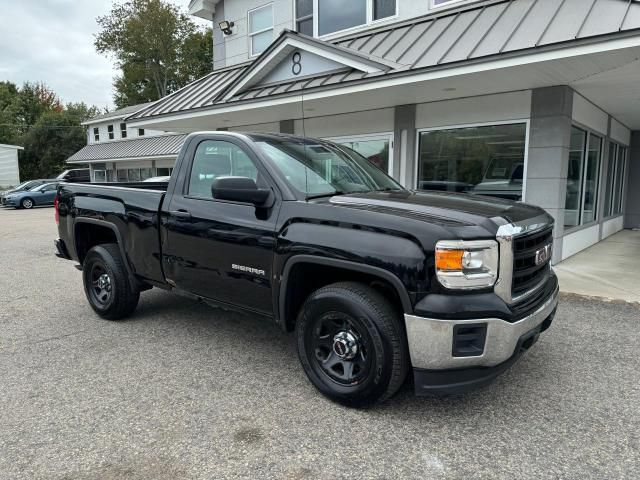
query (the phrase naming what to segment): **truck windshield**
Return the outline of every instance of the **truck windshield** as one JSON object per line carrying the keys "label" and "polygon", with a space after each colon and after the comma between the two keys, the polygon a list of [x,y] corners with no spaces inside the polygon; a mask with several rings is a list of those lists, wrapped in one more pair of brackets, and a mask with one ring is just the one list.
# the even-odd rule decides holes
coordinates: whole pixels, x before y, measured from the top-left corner
{"label": "truck windshield", "polygon": [[263,140],[256,142],[263,152],[296,190],[304,194],[307,199],[312,198],[340,194],[376,191],[401,191],[403,187],[356,152],[346,147],[327,142],[322,142],[310,139],[279,139],[277,140]]}

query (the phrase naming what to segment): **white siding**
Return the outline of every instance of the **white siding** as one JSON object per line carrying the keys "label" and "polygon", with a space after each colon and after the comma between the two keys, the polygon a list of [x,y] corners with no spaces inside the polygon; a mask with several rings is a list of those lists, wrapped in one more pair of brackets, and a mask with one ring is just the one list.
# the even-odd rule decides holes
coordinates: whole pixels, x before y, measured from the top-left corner
{"label": "white siding", "polygon": [[529,119],[531,110],[531,91],[521,91],[501,94],[473,97],[422,104],[417,105],[416,114],[416,125],[418,129],[460,125]]}
{"label": "white siding", "polygon": [[574,92],[573,107],[573,120],[606,136],[608,127],[608,117],[607,113],[600,109],[580,95]]}
{"label": "white siding", "polygon": [[594,226],[577,231],[564,236],[563,238],[562,255],[562,261],[585,249],[599,242],[599,225],[594,225]]}
{"label": "white siding", "polygon": [[18,150],[15,148],[0,145],[0,186],[6,187],[11,186],[15,186],[20,183],[18,157]]}
{"label": "white siding", "polygon": [[[91,144],[112,141],[122,140],[122,137],[120,129],[120,123],[125,123],[120,120],[115,120],[94,124],[88,126],[88,143]],[[127,127],[127,139],[138,138],[138,128],[131,128]],[[164,134],[166,132],[155,130],[149,130],[145,129],[145,136],[155,136]],[[108,126],[113,124],[114,130],[114,139],[110,140],[108,136]],[[94,128],[99,128],[99,142],[94,142]]]}
{"label": "white siding", "polygon": [[306,134],[306,136],[323,138],[330,137],[337,137],[366,134],[394,132],[394,108],[388,108],[370,111],[320,117],[306,119],[304,123],[304,131],[302,120],[295,120],[295,133],[299,135]]}
{"label": "white siding", "polygon": [[615,218],[608,220],[603,223],[602,236],[603,240],[608,237],[622,230],[623,230],[624,221],[624,217],[622,215]]}
{"label": "white siding", "polygon": [[622,145],[629,146],[631,134],[630,130],[623,125],[619,122],[612,118],[611,125],[611,138],[615,141],[621,143]]}

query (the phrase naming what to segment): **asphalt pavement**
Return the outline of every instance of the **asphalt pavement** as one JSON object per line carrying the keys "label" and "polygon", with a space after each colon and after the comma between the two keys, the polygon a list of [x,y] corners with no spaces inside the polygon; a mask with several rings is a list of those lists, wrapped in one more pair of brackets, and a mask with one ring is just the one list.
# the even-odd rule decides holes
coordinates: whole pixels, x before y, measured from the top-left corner
{"label": "asphalt pavement", "polygon": [[398,395],[379,407],[357,411],[336,405],[319,395],[307,380],[296,357],[294,337],[257,318],[211,308],[156,289],[143,293],[136,315],[125,323],[100,320],[85,302],[80,273],[72,263],[53,256],[53,241],[57,232],[51,208],[18,211],[0,208],[0,479],[390,479],[634,479],[640,477],[640,306],[564,295],[554,325],[516,366],[487,388],[463,396],[416,398],[408,382]]}

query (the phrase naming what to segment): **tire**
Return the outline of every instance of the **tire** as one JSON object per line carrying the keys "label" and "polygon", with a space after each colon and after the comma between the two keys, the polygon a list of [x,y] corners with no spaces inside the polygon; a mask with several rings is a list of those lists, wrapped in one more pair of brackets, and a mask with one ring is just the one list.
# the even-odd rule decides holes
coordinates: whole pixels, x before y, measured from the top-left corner
{"label": "tire", "polygon": [[93,310],[101,317],[108,320],[118,320],[126,318],[133,313],[137,306],[139,299],[139,291],[131,285],[120,250],[117,244],[102,244],[90,249],[83,262],[83,282],[86,296]]}
{"label": "tire", "polygon": [[298,354],[304,370],[309,379],[320,392],[332,400],[351,407],[362,407],[385,401],[397,392],[405,380],[409,363],[406,336],[397,312],[386,298],[375,290],[363,284],[352,282],[341,282],[320,289],[311,294],[304,304],[298,317],[296,326]]}
{"label": "tire", "polygon": [[24,209],[29,209],[33,208],[34,204],[33,200],[30,198],[23,198],[20,203],[20,207]]}

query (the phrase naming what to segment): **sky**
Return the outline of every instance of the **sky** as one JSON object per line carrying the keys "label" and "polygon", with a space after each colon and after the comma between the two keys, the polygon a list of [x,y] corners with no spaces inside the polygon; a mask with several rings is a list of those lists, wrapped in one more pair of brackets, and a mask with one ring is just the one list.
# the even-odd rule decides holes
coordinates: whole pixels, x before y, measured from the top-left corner
{"label": "sky", "polygon": [[[95,18],[110,12],[112,0],[0,0],[0,81],[8,80],[20,85],[27,81],[45,83],[57,93],[63,102],[82,102],[100,107],[113,108],[113,77],[118,73],[112,66],[113,60],[98,54],[93,47],[94,35],[98,29]],[[168,0],[186,10],[189,0]],[[193,17],[197,23],[205,22]]]}

